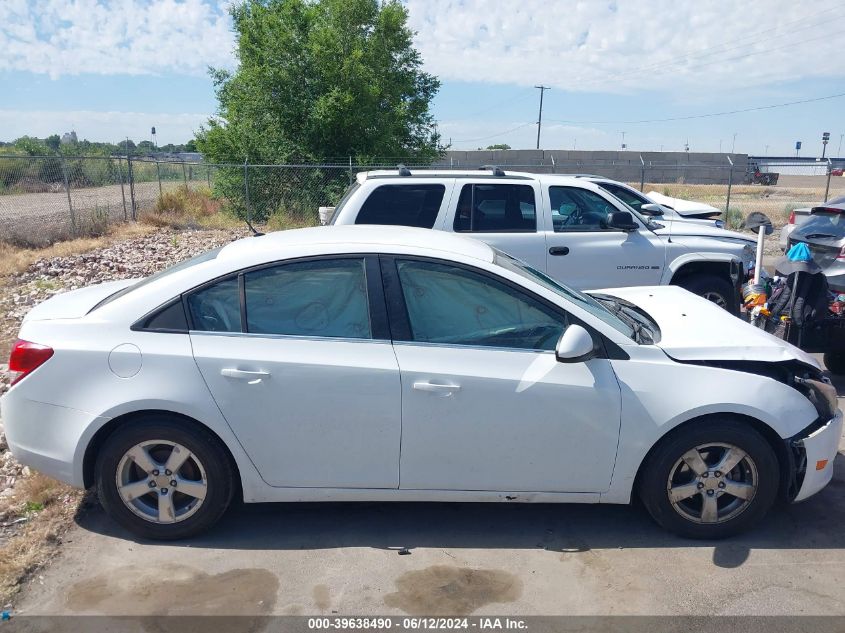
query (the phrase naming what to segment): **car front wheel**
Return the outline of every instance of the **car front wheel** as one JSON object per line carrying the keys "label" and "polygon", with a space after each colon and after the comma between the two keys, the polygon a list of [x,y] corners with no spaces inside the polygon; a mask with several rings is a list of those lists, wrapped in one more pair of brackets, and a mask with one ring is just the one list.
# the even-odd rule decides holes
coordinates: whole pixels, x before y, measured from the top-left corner
{"label": "car front wheel", "polygon": [[644,465],[639,487],[640,496],[653,518],[666,529],[685,537],[704,539],[724,538],[743,531],[760,521],[775,501],[779,485],[779,469],[777,457],[766,439],[746,423],[729,419],[715,420],[711,418],[685,427],[671,434],[656,447]]}
{"label": "car front wheel", "polygon": [[229,458],[218,439],[205,430],[179,418],[165,415],[153,415],[125,424],[109,436],[99,453],[96,465],[96,479],[100,501],[108,514],[120,524],[138,536],[154,539],[175,539],[189,537],[210,527],[223,515],[232,498],[234,477]]}

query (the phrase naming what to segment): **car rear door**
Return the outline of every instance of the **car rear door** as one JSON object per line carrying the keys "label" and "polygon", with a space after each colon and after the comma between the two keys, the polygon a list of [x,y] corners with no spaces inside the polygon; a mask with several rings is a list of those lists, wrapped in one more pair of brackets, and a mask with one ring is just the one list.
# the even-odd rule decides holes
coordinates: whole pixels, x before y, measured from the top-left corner
{"label": "car rear door", "polygon": [[546,264],[545,250],[546,244],[539,185],[533,181],[509,179],[505,176],[482,180],[457,179],[452,204],[443,229],[481,240],[541,270],[545,270]]}
{"label": "car rear door", "polygon": [[378,262],[376,256],[335,256],[290,261],[250,270],[213,282],[185,297],[191,322],[190,336],[197,365],[220,410],[264,480],[275,487],[396,488],[398,484],[401,412],[398,365],[390,341]]}

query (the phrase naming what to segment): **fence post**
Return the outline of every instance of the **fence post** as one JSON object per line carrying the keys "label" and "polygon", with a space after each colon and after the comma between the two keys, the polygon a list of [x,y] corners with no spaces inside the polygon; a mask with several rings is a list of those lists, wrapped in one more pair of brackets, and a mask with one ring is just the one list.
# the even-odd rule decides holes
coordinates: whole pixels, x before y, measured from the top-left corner
{"label": "fence post", "polygon": [[159,161],[155,160],[157,175],[158,183],[159,187],[160,197],[161,198],[163,194],[162,191],[162,185],[161,178]]}
{"label": "fence post", "polygon": [[552,166],[552,173],[556,173],[556,165],[554,157],[554,155],[550,155],[551,162]]}
{"label": "fence post", "polygon": [[211,188],[211,184],[210,171],[211,168],[210,165],[206,165],[207,179],[207,184],[209,189]]}
{"label": "fence post", "polygon": [[244,166],[244,176],[245,198],[247,218],[248,226],[251,222],[251,209],[249,193],[248,178],[248,163],[245,157]]}
{"label": "fence post", "polygon": [[187,178],[185,164],[186,163],[182,162],[183,180],[185,188],[187,189]]}
{"label": "fence post", "polygon": [[350,185],[354,183],[354,179],[352,163],[352,159],[351,154],[348,159],[349,161],[349,166],[348,170],[349,182]]}
{"label": "fence post", "polygon": [[644,191],[645,171],[645,163],[640,153],[639,157],[641,164],[641,172],[640,191],[642,192]]}
{"label": "fence post", "polygon": [[832,163],[829,157],[827,160],[828,165],[827,166],[827,179],[825,192],[824,197],[824,202],[828,202],[829,193],[832,171]]}
{"label": "fence post", "polygon": [[131,204],[132,220],[137,221],[136,204],[134,188],[134,174],[132,166],[131,155],[127,154],[128,172],[128,176],[130,192]]}
{"label": "fence post", "polygon": [[124,212],[124,221],[128,221],[128,216],[127,212],[124,185],[124,180],[123,176],[121,159],[122,158],[118,157],[118,168],[120,180],[121,191],[123,208]]}
{"label": "fence post", "polygon": [[727,159],[730,164],[729,178],[728,185],[726,200],[725,215],[725,226],[729,228],[728,218],[731,193],[732,183],[733,170],[734,164],[729,155],[728,154]]}
{"label": "fence post", "polygon": [[71,197],[68,175],[67,176],[66,162],[64,157],[62,157],[61,162],[64,184],[68,203],[72,234],[76,235],[76,222]]}

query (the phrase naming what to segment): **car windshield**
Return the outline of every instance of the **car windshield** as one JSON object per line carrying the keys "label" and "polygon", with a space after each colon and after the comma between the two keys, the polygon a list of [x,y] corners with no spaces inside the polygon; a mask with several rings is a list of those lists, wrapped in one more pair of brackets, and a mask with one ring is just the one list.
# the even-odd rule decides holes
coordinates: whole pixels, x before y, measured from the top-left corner
{"label": "car windshield", "polygon": [[510,271],[518,274],[539,284],[561,296],[587,311],[629,338],[635,339],[635,329],[603,305],[588,295],[568,287],[556,281],[525,263],[499,250],[494,248],[495,254],[494,263]]}
{"label": "car windshield", "polygon": [[807,238],[825,238],[840,239],[845,238],[845,208],[842,212],[828,211],[814,211],[806,222],[800,227],[800,235]]}
{"label": "car windshield", "polygon": [[108,296],[93,307],[91,312],[131,292],[169,275],[186,269],[196,265],[216,258],[218,254],[223,247],[218,247],[165,269],[147,277]]}

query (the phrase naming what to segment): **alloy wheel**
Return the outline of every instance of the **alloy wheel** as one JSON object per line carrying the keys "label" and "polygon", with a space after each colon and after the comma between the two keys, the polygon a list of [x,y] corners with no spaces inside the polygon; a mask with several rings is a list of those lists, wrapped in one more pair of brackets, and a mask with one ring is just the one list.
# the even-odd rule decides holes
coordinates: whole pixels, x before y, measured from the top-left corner
{"label": "alloy wheel", "polygon": [[726,299],[720,293],[711,291],[709,292],[705,292],[702,296],[706,299],[712,302],[720,307],[724,309],[728,309],[728,303]]}
{"label": "alloy wheel", "polygon": [[723,523],[736,517],[750,505],[756,493],[759,483],[757,468],[752,458],[739,447],[724,443],[711,443],[698,446],[684,453],[671,469],[667,484],[667,494],[673,509],[686,519],[695,523],[710,524]]}
{"label": "alloy wheel", "polygon": [[208,487],[205,469],[197,457],[181,444],[165,440],[150,440],[135,445],[123,455],[116,469],[116,483],[119,496],[128,509],[142,518],[153,523],[164,524],[183,521],[197,512],[206,498]]}

